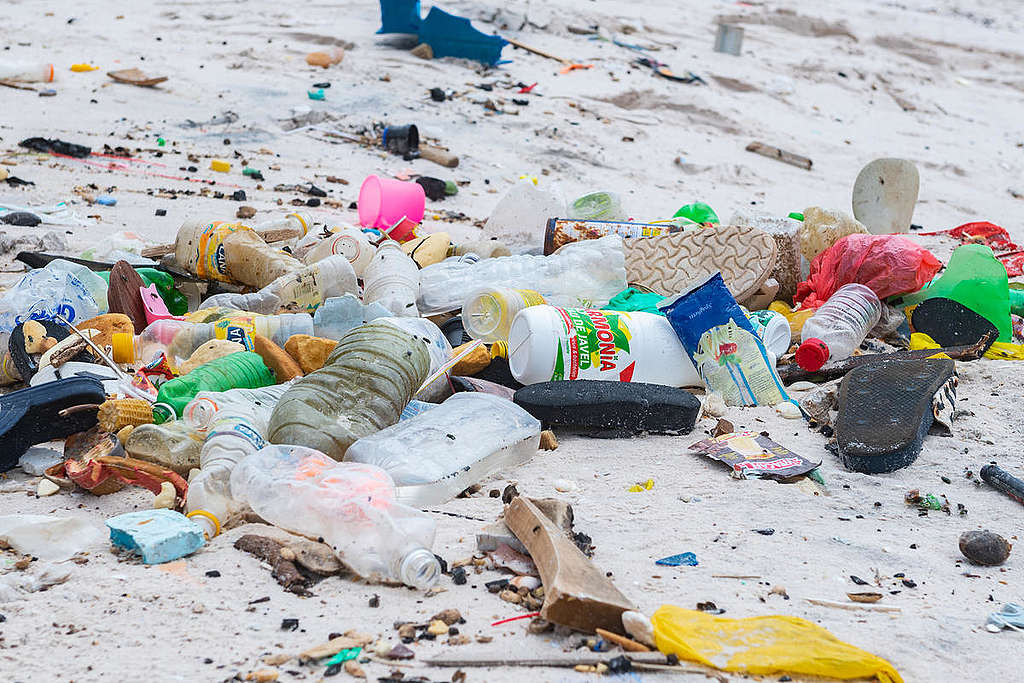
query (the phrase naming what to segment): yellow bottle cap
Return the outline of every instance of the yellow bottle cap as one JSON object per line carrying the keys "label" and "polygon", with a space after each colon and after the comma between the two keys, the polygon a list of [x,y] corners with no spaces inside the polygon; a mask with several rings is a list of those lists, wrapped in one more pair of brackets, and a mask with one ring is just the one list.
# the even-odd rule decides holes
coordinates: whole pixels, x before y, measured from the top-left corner
{"label": "yellow bottle cap", "polygon": [[491,359],[500,358],[504,359],[508,357],[508,353],[507,342],[499,340],[493,343],[490,348]]}
{"label": "yellow bottle cap", "polygon": [[213,536],[217,536],[221,531],[221,526],[217,517],[211,513],[204,510],[195,510],[186,514],[186,518],[199,517],[204,518],[208,520],[212,523],[214,530]]}
{"label": "yellow bottle cap", "polygon": [[224,160],[216,159],[211,160],[210,169],[214,171],[221,172],[229,172],[231,167],[230,162]]}
{"label": "yellow bottle cap", "polygon": [[111,340],[113,360],[118,363],[130,363],[135,360],[134,341],[133,334],[123,333],[113,333]]}

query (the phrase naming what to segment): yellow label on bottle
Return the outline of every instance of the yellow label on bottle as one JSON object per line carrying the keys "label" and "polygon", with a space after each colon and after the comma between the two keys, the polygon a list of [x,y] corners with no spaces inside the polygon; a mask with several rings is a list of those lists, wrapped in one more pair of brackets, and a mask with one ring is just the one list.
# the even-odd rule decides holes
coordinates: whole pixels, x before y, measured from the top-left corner
{"label": "yellow label on bottle", "polygon": [[229,277],[225,260],[223,243],[227,236],[237,231],[252,229],[240,223],[229,223],[217,221],[208,224],[197,241],[195,272],[198,277],[232,283],[233,279]]}
{"label": "yellow label on bottle", "polygon": [[524,307],[527,307],[546,304],[546,302],[542,295],[534,290],[524,289],[516,289],[515,291],[521,299],[523,301]]}
{"label": "yellow label on bottle", "polygon": [[251,316],[239,316],[221,320],[214,323],[215,338],[241,343],[247,351],[254,351],[253,338],[255,334],[255,319]]}

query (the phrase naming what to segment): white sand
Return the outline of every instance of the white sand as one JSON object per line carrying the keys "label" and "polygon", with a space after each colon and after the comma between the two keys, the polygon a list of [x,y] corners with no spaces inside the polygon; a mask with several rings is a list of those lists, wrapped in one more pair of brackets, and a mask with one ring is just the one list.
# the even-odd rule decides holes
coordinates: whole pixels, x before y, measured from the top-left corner
{"label": "white sand", "polygon": [[[939,230],[971,220],[992,220],[1024,240],[1011,190],[1024,189],[1019,131],[1024,10],[1014,1],[820,2],[744,4],[656,2],[447,2],[442,7],[594,69],[559,76],[560,64],[506,47],[511,63],[491,72],[458,60],[422,61],[373,34],[379,24],[376,3],[165,2],[123,7],[99,2],[10,2],[4,5],[0,58],[47,59],[60,66],[55,99],[0,87],[0,149],[14,174],[37,183],[23,190],[0,186],[0,199],[26,204],[70,201],[79,215],[99,217],[67,236],[78,249],[113,231],[132,229],[157,242],[169,242],[186,216],[232,217],[238,203],[214,198],[150,196],[150,188],[200,189],[203,185],[86,165],[78,161],[19,156],[18,140],[35,135],[147,150],[133,167],[180,177],[188,152],[200,156],[196,176],[239,185],[263,219],[285,210],[294,193],[273,193],[274,184],[312,181],[348,205],[367,173],[416,172],[468,182],[457,197],[432,205],[483,220],[518,173],[546,173],[571,196],[589,189],[617,189],[636,218],[664,217],[689,200],[705,200],[725,218],[741,207],[783,214],[815,204],[849,211],[850,188],[860,166],[881,155],[915,160],[923,181],[914,222]],[[485,493],[512,480],[529,496],[555,495],[554,480],[572,478],[578,527],[595,537],[595,562],[648,614],[666,602],[688,607],[711,599],[733,617],[786,613],[811,619],[841,638],[890,660],[908,681],[1012,680],[1022,641],[1019,633],[988,634],[982,624],[1005,601],[1022,601],[1019,551],[1001,568],[971,567],[957,551],[957,536],[966,529],[990,528],[1018,542],[1022,507],[962,476],[990,461],[1022,471],[1021,364],[984,361],[960,365],[960,410],[952,438],[929,437],[916,464],[890,476],[847,473],[803,423],[782,420],[770,409],[729,410],[736,426],[757,429],[821,464],[831,497],[769,482],[731,480],[722,466],[685,452],[714,425],[704,419],[691,437],[599,441],[563,436],[561,448],[484,484],[482,497],[453,501],[436,509],[491,521],[502,507]],[[13,681],[222,680],[260,668],[263,655],[297,652],[349,628],[395,639],[394,620],[421,620],[446,607],[458,607],[467,619],[462,633],[495,637],[490,645],[416,644],[416,662],[441,654],[496,652],[514,656],[559,653],[579,639],[528,635],[523,621],[492,628],[489,622],[520,613],[482,588],[496,573],[486,572],[435,597],[331,577],[307,600],[283,592],[257,560],[232,548],[240,528],[220,536],[173,571],[122,560],[100,546],[65,584],[0,606],[0,678]],[[350,132],[373,121],[414,122],[461,157],[454,172],[421,160],[412,163],[305,131],[284,136],[271,118],[303,104],[338,117],[328,125]],[[149,505],[150,495],[140,489],[98,499],[82,492],[41,499],[22,493],[0,493],[0,513],[83,514],[99,527],[110,516]],[[674,83],[632,66],[630,50],[567,32],[567,26],[601,26],[631,42],[664,46],[653,54],[682,74],[691,69],[709,81],[707,88]],[[851,612],[809,605],[804,597],[845,601],[852,573],[872,581],[876,571],[895,615]],[[436,551],[450,561],[471,555],[478,523],[439,514]],[[743,56],[718,55],[711,50],[717,14],[747,16]],[[967,517],[919,514],[902,501],[910,487],[945,495],[968,509]],[[474,681],[582,680],[570,670],[469,670]],[[810,173],[743,151],[755,139],[814,158]],[[171,79],[156,90],[111,83],[105,71],[133,66]],[[345,42],[353,43],[342,64],[325,71],[304,64],[307,51]],[[116,207],[86,206],[71,190],[90,183],[119,199]],[[655,558],[694,551],[701,563],[693,568],[655,567]],[[228,109],[239,115],[230,125],[183,129],[184,119],[203,121]],[[280,666],[281,680],[317,680],[322,672],[292,663]],[[266,176],[263,192],[241,174],[237,153]],[[527,107],[511,104],[518,81],[538,84]],[[332,82],[325,102],[310,102],[304,91],[321,79]],[[919,238],[944,261],[955,244],[943,238]],[[407,672],[447,681],[453,672],[416,665]],[[235,163],[229,177],[206,170],[213,156]],[[455,101],[431,103],[429,87],[456,90]],[[313,215],[354,221],[354,211],[321,208]],[[488,115],[480,103],[488,98],[519,115]],[[430,227],[470,236],[475,228],[463,223]],[[654,478],[653,491],[628,494],[629,484]],[[282,632],[278,625],[287,616],[300,619],[300,631]],[[97,63],[100,72],[70,73],[75,62]],[[515,26],[486,23],[499,7]],[[34,491],[35,480],[14,471],[7,476]],[[712,574],[759,575],[761,580],[715,579]],[[366,664],[371,677],[387,675],[387,664]],[[153,156],[158,135],[169,141],[162,159]],[[900,571],[918,584],[908,589],[892,577]],[[348,186],[325,183],[326,174],[346,178]],[[42,234],[46,226],[7,233]],[[792,600],[768,592],[783,586]],[[490,94],[472,85],[496,83]],[[775,527],[772,537],[751,531]],[[376,592],[380,608],[366,606]]]}

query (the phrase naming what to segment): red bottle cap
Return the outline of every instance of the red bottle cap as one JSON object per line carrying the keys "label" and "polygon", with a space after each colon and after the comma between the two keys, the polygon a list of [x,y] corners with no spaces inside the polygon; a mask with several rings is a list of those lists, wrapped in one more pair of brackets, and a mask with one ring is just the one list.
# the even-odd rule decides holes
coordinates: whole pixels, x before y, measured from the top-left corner
{"label": "red bottle cap", "polygon": [[819,370],[826,363],[830,356],[830,352],[826,344],[821,340],[817,338],[810,338],[803,342],[796,352],[795,358],[799,366],[803,369],[812,372]]}

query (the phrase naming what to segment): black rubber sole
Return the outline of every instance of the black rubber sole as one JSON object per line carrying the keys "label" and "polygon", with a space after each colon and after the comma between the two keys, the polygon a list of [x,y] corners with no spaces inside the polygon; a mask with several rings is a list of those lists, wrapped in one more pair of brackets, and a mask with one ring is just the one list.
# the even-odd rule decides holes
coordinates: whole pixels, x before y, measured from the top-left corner
{"label": "black rubber sole", "polygon": [[58,413],[63,409],[86,404],[100,404],[106,399],[101,381],[88,378],[68,378],[16,391],[0,397],[0,440],[3,444],[0,454],[0,473],[12,469],[27,449],[36,444],[65,437],[89,429],[97,424],[97,409],[87,409],[62,416]]}
{"label": "black rubber sole", "polygon": [[683,434],[692,431],[700,410],[700,401],[684,389],[652,384],[591,380],[574,380],[539,383],[527,386],[515,392],[514,402],[545,424],[603,438],[617,438],[646,433]]}
{"label": "black rubber sole", "polygon": [[933,397],[954,375],[954,361],[946,359],[927,360],[884,360],[855,368],[844,377],[839,390],[839,409],[835,433],[840,458],[846,469],[867,474],[889,473],[910,465],[919,455],[924,438],[933,423]]}
{"label": "black rubber sole", "polygon": [[998,329],[987,319],[956,301],[941,297],[926,300],[916,307],[911,316],[911,321],[915,331],[925,333],[942,346],[974,345],[985,335],[989,335],[985,351],[994,343],[999,335]]}

